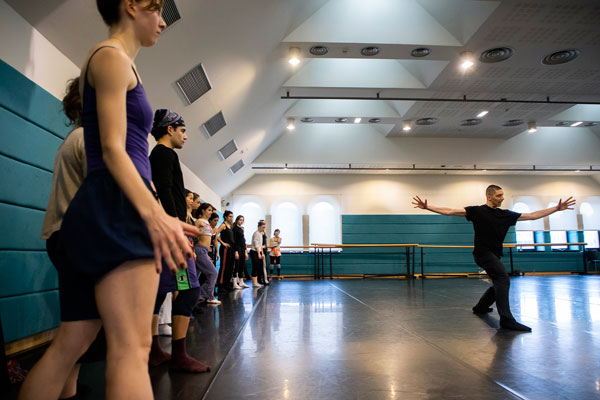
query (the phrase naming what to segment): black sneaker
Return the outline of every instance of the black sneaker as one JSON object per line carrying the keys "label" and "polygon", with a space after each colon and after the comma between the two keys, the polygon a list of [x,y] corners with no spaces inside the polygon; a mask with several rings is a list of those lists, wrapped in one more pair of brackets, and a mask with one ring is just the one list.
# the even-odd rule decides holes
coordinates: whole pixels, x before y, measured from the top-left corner
{"label": "black sneaker", "polygon": [[485,314],[493,311],[493,308],[484,308],[475,306],[475,307],[472,308],[474,314]]}

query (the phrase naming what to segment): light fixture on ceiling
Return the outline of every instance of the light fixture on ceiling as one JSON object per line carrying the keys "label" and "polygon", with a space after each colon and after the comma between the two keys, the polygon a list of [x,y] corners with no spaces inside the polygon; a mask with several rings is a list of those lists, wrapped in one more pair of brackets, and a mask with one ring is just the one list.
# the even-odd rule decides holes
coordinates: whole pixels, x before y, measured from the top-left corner
{"label": "light fixture on ceiling", "polygon": [[579,122],[576,122],[570,125],[571,127],[575,127],[580,125],[584,123],[581,121],[577,121]]}
{"label": "light fixture on ceiling", "polygon": [[377,55],[380,51],[379,47],[374,46],[370,46],[361,49],[361,54],[364,56],[373,56]]}
{"label": "light fixture on ceiling", "polygon": [[317,56],[322,56],[327,54],[328,52],[328,48],[325,46],[314,46],[310,48],[309,52],[314,55]]}
{"label": "light fixture on ceiling", "polygon": [[465,71],[469,70],[474,64],[473,57],[473,53],[471,52],[466,51],[461,53],[461,58],[460,65],[462,70]]}
{"label": "light fixture on ceiling", "polygon": [[537,130],[536,122],[534,121],[529,121],[528,124],[528,132],[531,133],[536,132]]}
{"label": "light fixture on ceiling", "polygon": [[289,164],[285,163],[284,170],[288,170],[288,165]]}
{"label": "light fixture on ceiling", "polygon": [[412,129],[410,121],[404,121],[403,124],[403,131],[407,132],[411,130]]}
{"label": "light fixture on ceiling", "polygon": [[300,49],[296,47],[292,47],[289,51],[289,58],[288,62],[292,65],[295,66],[299,64],[300,62]]}
{"label": "light fixture on ceiling", "polygon": [[411,51],[411,56],[416,57],[424,57],[430,54],[431,52],[432,51],[428,48],[422,47],[420,48],[416,48]]}
{"label": "light fixture on ceiling", "polygon": [[436,118],[432,117],[428,117],[426,118],[422,118],[415,121],[416,125],[427,126],[436,124],[439,120]]}
{"label": "light fixture on ceiling", "polygon": [[301,119],[301,122],[306,123],[310,123],[314,122],[314,119],[309,117],[305,117]]}
{"label": "light fixture on ceiling", "polygon": [[381,119],[379,118],[372,118],[367,122],[372,123],[380,123],[381,121]]}
{"label": "light fixture on ceiling", "polygon": [[478,116],[475,117],[480,118],[481,118],[485,116],[490,112],[485,110],[483,111],[476,115]]}
{"label": "light fixture on ceiling", "polygon": [[295,119],[293,118],[287,118],[287,122],[286,127],[287,130],[292,131],[295,129]]}
{"label": "light fixture on ceiling", "polygon": [[362,118],[361,117],[357,117],[354,119],[354,123],[357,124],[361,122],[362,120]]}
{"label": "light fixture on ceiling", "polygon": [[346,123],[348,120],[348,118],[342,117],[343,118],[339,118],[335,119],[335,122],[338,123]]}

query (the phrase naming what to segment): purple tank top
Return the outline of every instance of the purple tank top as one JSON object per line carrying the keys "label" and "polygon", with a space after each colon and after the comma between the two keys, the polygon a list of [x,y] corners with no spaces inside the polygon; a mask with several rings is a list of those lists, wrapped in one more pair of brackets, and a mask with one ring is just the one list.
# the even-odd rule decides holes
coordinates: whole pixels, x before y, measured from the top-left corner
{"label": "purple tank top", "polygon": [[[127,127],[126,142],[126,151],[141,176],[149,182],[151,181],[151,169],[148,154],[149,146],[147,138],[152,126],[153,118],[153,111],[147,99],[145,91],[135,70],[132,66],[137,82],[136,87],[126,92],[126,100]],[[85,149],[87,158],[87,168],[88,174],[92,172],[107,169],[102,157],[102,151],[100,139],[95,88],[91,87],[87,79],[87,73],[91,59],[100,49],[112,46],[104,46],[97,49],[90,57],[84,78],[82,123],[84,130]]]}

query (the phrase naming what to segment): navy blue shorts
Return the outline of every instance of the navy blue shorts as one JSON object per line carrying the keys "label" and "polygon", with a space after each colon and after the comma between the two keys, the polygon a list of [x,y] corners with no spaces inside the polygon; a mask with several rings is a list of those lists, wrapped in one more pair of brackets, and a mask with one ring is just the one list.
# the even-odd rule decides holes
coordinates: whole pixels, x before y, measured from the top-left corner
{"label": "navy blue shorts", "polygon": [[[70,294],[65,304],[61,304],[62,320],[69,321],[99,318],[95,302],[94,291],[95,283],[106,274],[125,262],[140,259],[154,259],[154,251],[146,225],[137,211],[132,205],[108,171],[90,172],[67,209],[61,226],[59,242],[59,250],[65,273],[68,277],[61,286],[60,290]],[[72,313],[68,311],[69,303],[77,302],[77,313]],[[152,191],[150,184],[144,180],[148,190]]]}

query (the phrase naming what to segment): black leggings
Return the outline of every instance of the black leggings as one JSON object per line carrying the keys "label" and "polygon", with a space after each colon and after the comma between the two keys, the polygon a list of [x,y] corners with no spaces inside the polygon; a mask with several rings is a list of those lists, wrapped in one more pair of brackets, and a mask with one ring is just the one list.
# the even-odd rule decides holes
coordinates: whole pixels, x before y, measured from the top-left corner
{"label": "black leggings", "polygon": [[[185,316],[189,317],[198,301],[200,294],[200,288],[198,287],[180,291],[173,302],[172,309],[172,315]],[[166,293],[158,293],[154,308],[154,315],[158,315],[161,307],[166,297]]]}
{"label": "black leggings", "polygon": [[257,251],[253,250],[250,251],[250,255],[252,262],[252,272],[251,276],[254,278],[259,276],[259,274],[262,274],[263,268],[263,260],[259,258],[258,253]]}
{"label": "black leggings", "polygon": [[498,312],[502,320],[512,320],[514,318],[510,310],[509,300],[510,278],[500,258],[491,252],[486,252],[483,254],[479,254],[474,257],[476,264],[485,270],[492,281],[493,286],[489,288],[480,299],[476,307],[483,309],[490,307],[495,301]]}

